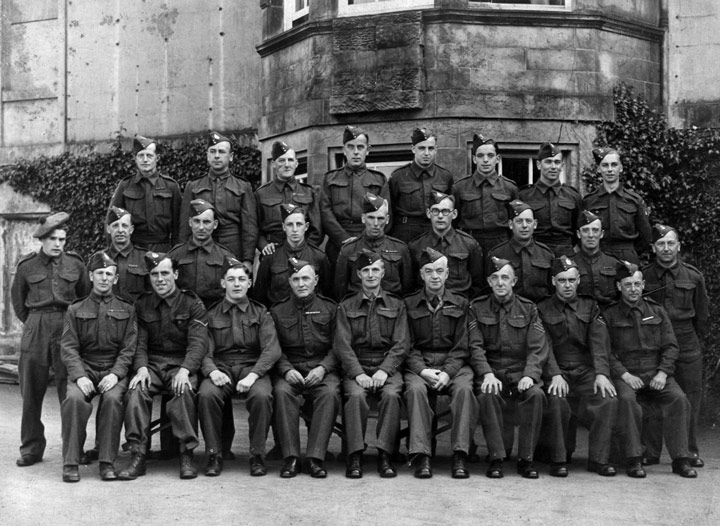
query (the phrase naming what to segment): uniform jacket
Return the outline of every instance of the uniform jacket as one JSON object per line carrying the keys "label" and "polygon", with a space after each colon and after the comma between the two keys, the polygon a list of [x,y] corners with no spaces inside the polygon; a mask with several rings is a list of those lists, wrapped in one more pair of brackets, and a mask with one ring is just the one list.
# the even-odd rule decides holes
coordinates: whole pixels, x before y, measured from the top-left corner
{"label": "uniform jacket", "polygon": [[105,250],[111,258],[117,263],[117,271],[118,281],[112,290],[117,294],[133,302],[143,293],[150,290],[148,278],[149,273],[144,261],[144,257],[145,249],[137,248],[131,243],[120,252],[112,245]]}
{"label": "uniform jacket", "polygon": [[615,281],[617,270],[618,259],[599,250],[595,255],[590,255],[581,249],[574,254],[573,258],[577,265],[580,275],[580,282],[578,288],[578,293],[589,295],[595,298],[600,306],[605,306],[617,300],[618,292]]}
{"label": "uniform jacket", "polygon": [[513,239],[511,239],[498,245],[491,250],[488,257],[494,256],[510,261],[515,271],[517,282],[514,288],[514,293],[534,301],[541,299],[548,295],[554,290],[551,283],[551,269],[554,253],[545,245],[532,239],[527,246],[523,246]]}
{"label": "uniform jacket", "polygon": [[507,178],[496,173],[489,177],[485,177],[477,172],[465,177],[456,182],[453,191],[456,207],[458,211],[457,227],[465,231],[479,231],[491,235],[506,235],[508,228],[508,221],[507,204],[518,197],[518,189],[514,182]]}
{"label": "uniform jacket", "polygon": [[453,176],[450,171],[434,163],[428,168],[421,167],[414,161],[395,170],[392,174],[388,183],[393,210],[394,223],[401,223],[409,218],[416,222],[425,223],[429,226],[430,222],[426,215],[426,210],[430,208],[433,203],[431,195],[434,190],[451,195],[453,184]]}
{"label": "uniform jacket", "polygon": [[571,243],[574,238],[577,221],[582,205],[580,193],[574,188],[565,184],[559,184],[551,186],[547,185],[540,179],[537,183],[523,187],[519,193],[519,198],[530,206],[534,212],[534,216],[538,223],[535,233],[536,239],[544,243],[553,244]]}
{"label": "uniform jacket", "polygon": [[223,263],[225,258],[234,256],[227,248],[215,242],[211,238],[202,244],[198,244],[192,237],[190,240],[171,249],[169,255],[178,262],[178,273],[177,286],[183,289],[191,290],[197,294],[206,306],[210,306],[221,299],[225,294],[220,282],[223,276]]}

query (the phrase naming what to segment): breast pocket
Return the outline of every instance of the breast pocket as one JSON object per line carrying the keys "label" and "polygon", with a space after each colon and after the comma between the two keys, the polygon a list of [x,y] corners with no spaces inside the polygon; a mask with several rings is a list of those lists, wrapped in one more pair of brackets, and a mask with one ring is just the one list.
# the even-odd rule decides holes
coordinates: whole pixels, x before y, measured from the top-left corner
{"label": "breast pocket", "polygon": [[480,195],[465,194],[460,196],[460,213],[463,217],[468,218],[478,217],[482,215],[482,201]]}
{"label": "breast pocket", "polygon": [[52,298],[52,293],[50,280],[46,274],[37,273],[28,275],[26,279],[28,283],[28,302],[34,304],[53,299]]}
{"label": "breast pocket", "polygon": [[696,283],[689,281],[676,281],[673,293],[673,303],[676,309],[681,310],[689,310],[694,309],[694,298],[696,287]]}
{"label": "breast pocket", "polygon": [[399,193],[399,205],[405,209],[410,210],[422,210],[424,206],[421,186],[414,182],[410,181],[404,181],[399,183],[398,187]]}
{"label": "breast pocket", "polygon": [[[98,335],[97,332],[98,315],[94,312],[77,312],[75,316],[77,321],[78,329],[79,342],[81,349],[85,348],[96,343]],[[112,342],[116,341],[109,337],[114,334],[111,327],[110,334],[107,335]]]}
{"label": "breast pocket", "polygon": [[494,222],[499,223],[504,223],[508,221],[507,208],[507,204],[511,201],[511,196],[507,194],[499,192],[492,192],[491,195],[493,202],[493,210],[489,211]]}
{"label": "breast pocket", "polygon": [[638,212],[638,208],[634,203],[624,202],[617,202],[617,208],[618,216],[613,222],[621,232],[628,235],[632,235],[636,233],[635,224],[635,217]]}
{"label": "breast pocket", "polygon": [[661,327],[662,321],[660,317],[656,316],[652,316],[651,318],[642,320],[641,325],[643,337],[647,338],[647,342],[650,347],[660,347],[662,342],[662,334]]}
{"label": "breast pocket", "polygon": [[331,203],[333,207],[340,205],[349,205],[349,181],[334,180],[327,184],[330,193]]}
{"label": "breast pocket", "polygon": [[558,208],[557,206],[558,216],[557,221],[559,225],[565,226],[568,225],[573,226],[572,221],[573,215],[577,207],[575,202],[571,200],[565,199],[560,199],[558,202]]}
{"label": "breast pocket", "polygon": [[242,331],[244,344],[249,347],[259,348],[260,344],[259,339],[260,318],[249,318],[242,320]]}
{"label": "breast pocket", "polygon": [[359,336],[363,338],[367,338],[366,331],[367,314],[362,311],[347,311],[346,315],[350,326],[352,335],[354,339]]}
{"label": "breast pocket", "polygon": [[216,343],[216,345],[225,345],[234,340],[232,330],[232,322],[230,319],[220,318],[210,318],[208,321],[209,331],[210,335]]}
{"label": "breast pocket", "polygon": [[392,339],[392,336],[399,313],[400,312],[396,309],[381,308],[377,310],[377,316],[382,337],[389,340]]}
{"label": "breast pocket", "polygon": [[527,332],[530,321],[529,317],[523,316],[514,316],[506,320],[510,328],[509,332],[513,347],[522,346],[524,349],[527,339]]}
{"label": "breast pocket", "polygon": [[167,221],[170,221],[172,217],[172,191],[165,189],[157,189],[153,191],[153,200],[155,207],[155,215]]}
{"label": "breast pocket", "polygon": [[449,266],[449,279],[456,283],[464,280],[464,279],[468,274],[468,266],[469,252],[463,251],[454,251],[448,252]]}
{"label": "breast pocket", "polygon": [[281,346],[297,344],[301,340],[302,336],[299,329],[299,323],[297,317],[291,317],[285,316],[277,318],[277,331]]}
{"label": "breast pocket", "polygon": [[389,252],[381,252],[381,256],[385,263],[385,274],[383,281],[391,283],[398,283],[400,280],[400,273],[401,255],[398,253],[387,253]]}
{"label": "breast pocket", "polygon": [[123,191],[123,195],[125,207],[131,214],[134,221],[141,219],[146,219],[146,213],[144,203],[144,192],[137,188],[128,187]]}
{"label": "breast pocket", "polygon": [[328,346],[331,344],[333,335],[331,330],[332,326],[331,322],[333,318],[332,314],[326,313],[308,315],[308,321],[313,328],[314,336],[320,345],[324,346]]}
{"label": "breast pocket", "polygon": [[76,285],[80,278],[80,271],[77,269],[63,269],[58,274],[60,279],[58,284],[59,286],[59,295],[67,301],[71,301],[77,298],[75,291]]}
{"label": "breast pocket", "polygon": [[114,310],[107,313],[108,319],[109,332],[108,336],[112,343],[119,345],[123,343],[123,339],[125,334],[130,317],[130,312],[118,310]]}

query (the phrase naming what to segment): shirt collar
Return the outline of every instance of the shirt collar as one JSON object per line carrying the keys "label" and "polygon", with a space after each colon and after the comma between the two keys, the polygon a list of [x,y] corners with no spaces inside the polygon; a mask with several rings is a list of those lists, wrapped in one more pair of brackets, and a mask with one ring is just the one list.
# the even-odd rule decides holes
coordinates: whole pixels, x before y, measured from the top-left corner
{"label": "shirt collar", "polygon": [[488,184],[493,187],[499,178],[497,171],[495,170],[488,176],[482,175],[477,169],[473,175],[473,179],[476,185],[479,186],[486,182]]}
{"label": "shirt collar", "polygon": [[151,176],[146,176],[138,170],[133,180],[133,183],[138,184],[144,179],[149,181],[152,186],[156,186],[157,182],[159,178],[159,175],[157,171]]}
{"label": "shirt collar", "polygon": [[111,300],[112,300],[114,296],[112,292],[112,291],[108,294],[104,296],[101,296],[94,291],[95,290],[92,290],[89,296],[91,299],[97,303],[107,303]]}
{"label": "shirt collar", "polygon": [[249,300],[246,294],[246,296],[236,303],[229,301],[225,296],[222,301],[221,307],[222,313],[227,313],[236,306],[242,313],[245,313],[249,306]]}
{"label": "shirt collar", "polygon": [[451,226],[446,232],[445,236],[439,236],[431,227],[430,232],[430,240],[434,242],[440,241],[442,238],[447,239],[450,244],[452,244],[456,234],[455,228]]}
{"label": "shirt collar", "polygon": [[128,245],[121,250],[117,250],[115,246],[111,244],[107,251],[109,255],[113,258],[119,254],[127,258],[132,251],[134,247],[132,243],[128,243]]}
{"label": "shirt collar", "polygon": [[295,188],[297,181],[294,176],[286,181],[282,181],[276,178],[273,181],[273,183],[278,192],[282,192],[286,185],[290,187],[291,189],[295,190]]}
{"label": "shirt collar", "polygon": [[558,194],[562,185],[562,184],[558,179],[558,182],[552,185],[548,185],[540,178],[535,184],[538,189],[544,194],[550,189],[556,194]]}
{"label": "shirt collar", "polygon": [[169,306],[172,306],[180,295],[180,290],[176,283],[175,290],[168,296],[162,298],[155,292],[153,292],[153,306],[156,310],[164,300]]}
{"label": "shirt collar", "polygon": [[527,249],[527,250],[531,255],[534,254],[536,246],[534,239],[535,238],[531,238],[529,243],[526,245],[522,245],[513,237],[511,237],[509,243],[511,247],[518,255],[523,249]]}
{"label": "shirt collar", "polygon": [[414,176],[418,179],[424,174],[427,174],[428,177],[432,177],[435,172],[435,166],[434,162],[432,163],[426,168],[420,166],[413,160],[410,166],[410,170]]}
{"label": "shirt collar", "polygon": [[188,250],[193,251],[202,248],[205,252],[210,253],[215,243],[212,237],[209,237],[205,242],[199,243],[192,236],[188,242]]}

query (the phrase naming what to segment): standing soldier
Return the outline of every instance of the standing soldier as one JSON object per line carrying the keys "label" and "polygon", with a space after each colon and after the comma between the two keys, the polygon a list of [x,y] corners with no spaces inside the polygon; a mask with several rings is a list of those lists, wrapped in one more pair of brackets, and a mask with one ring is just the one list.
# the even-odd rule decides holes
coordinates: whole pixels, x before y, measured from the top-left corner
{"label": "standing soldier", "polygon": [[359,236],[363,230],[361,219],[364,196],[368,192],[381,196],[389,200],[388,184],[384,173],[366,168],[365,161],[370,149],[369,133],[358,127],[347,126],[343,134],[343,151],[346,163],[342,168],[325,173],[320,194],[320,209],[323,230],[329,237],[326,247],[326,252],[333,270],[342,245],[351,238]]}
{"label": "standing soldier", "polygon": [[473,391],[473,373],[468,364],[469,354],[467,335],[467,299],[444,289],[448,274],[448,257],[428,247],[420,259],[420,274],[425,285],[423,289],[405,298],[410,332],[410,349],[404,374],[405,390],[404,396],[407,407],[410,431],[409,454],[415,457],[416,468],[414,475],[418,478],[430,478],[432,474],[430,459],[432,452],[432,428],[433,411],[430,404],[430,397],[445,394],[452,396],[450,407],[452,420],[451,443],[453,454],[451,473],[453,478],[467,478],[469,474],[465,462],[476,425],[478,410]]}
{"label": "standing soldier", "polygon": [[172,427],[173,435],[180,441],[180,479],[194,479],[198,474],[192,463],[193,450],[198,446],[197,425],[196,391],[198,383],[196,373],[206,352],[208,336],[205,309],[201,301],[195,293],[179,289],[176,283],[178,277],[177,262],[164,253],[146,252],[145,260],[153,290],[142,295],[136,302],[136,310],[138,321],[138,342],[134,362],[135,375],[130,381],[125,398],[125,426],[126,444],[123,448],[130,450],[132,454],[129,466],[118,474],[119,480],[133,480],[146,473],[146,456],[150,441],[148,434],[151,420],[153,397],[164,392],[171,392],[174,396],[167,404],[167,411]]}
{"label": "standing soldier", "polygon": [[520,421],[517,472],[525,478],[538,479],[538,472],[533,463],[533,454],[539,438],[546,397],[541,388],[542,369],[548,356],[549,350],[543,326],[539,319],[536,306],[532,302],[513,293],[513,288],[517,281],[512,264],[506,260],[492,257],[488,271],[488,282],[492,289],[492,294],[479,297],[470,305],[469,340],[472,366],[475,376],[475,394],[478,400],[480,419],[488,448],[490,461],[486,474],[488,478],[503,478],[503,457],[509,456],[503,436],[503,412],[509,402],[516,403]]}
{"label": "standing soldier", "polygon": [[86,436],[86,426],[92,412],[92,398],[96,395],[100,397],[96,418],[97,440],[99,447],[99,469],[101,479],[105,481],[117,480],[118,476],[113,463],[117,457],[123,421],[123,399],[128,383],[127,375],[137,346],[137,326],[135,310],[131,303],[113,294],[113,287],[117,281],[117,264],[104,252],[97,252],[90,259],[88,267],[93,288],[88,297],[73,304],[68,308],[61,343],[62,360],[68,371],[69,382],[67,396],[61,406],[63,445],[63,482],[76,482],[80,480],[78,466]]}
{"label": "standing soldier", "polygon": [[119,207],[111,206],[106,217],[106,231],[110,238],[111,244],[106,251],[108,255],[117,265],[117,279],[113,289],[116,295],[127,299],[134,303],[140,295],[149,290],[148,273],[143,257],[146,249],[133,246],[131,239],[134,228],[130,212]]}
{"label": "standing soldier", "polygon": [[382,283],[383,290],[401,296],[411,291],[416,281],[412,273],[412,261],[408,246],[398,239],[385,235],[385,229],[389,216],[388,201],[373,194],[367,193],[364,200],[361,221],[366,226],[361,236],[351,241],[346,242],[342,247],[337,262],[335,276],[335,296],[340,301],[348,292],[354,293],[361,289],[360,279],[355,271],[355,260],[358,254],[364,249],[376,252],[381,256],[385,264],[385,273]]}
{"label": "standing soldier", "polygon": [[[465,296],[470,299],[477,296],[483,288],[482,278],[483,274],[483,253],[478,243],[472,236],[456,229],[452,226],[452,222],[457,216],[454,197],[434,190],[430,208],[425,211],[431,222],[431,229],[411,242],[409,246],[415,269],[419,269],[418,263],[425,248],[429,247],[447,256],[448,260],[449,275],[445,285],[447,289]],[[418,287],[424,285],[419,276],[419,271],[415,270]]]}
{"label": "standing soldier", "polygon": [[519,199],[530,205],[538,222],[536,234],[537,240],[545,244],[553,251],[555,256],[573,254],[573,236],[578,217],[582,206],[580,193],[573,187],[560,182],[560,177],[564,164],[562,151],[555,145],[551,143],[543,143],[538,152],[536,164],[540,172],[540,179],[534,184],[523,187],[520,191]]}
{"label": "standing soldier", "polygon": [[208,137],[207,159],[209,166],[208,174],[188,182],[185,188],[180,211],[180,242],[186,242],[191,236],[189,221],[191,214],[191,202],[199,198],[213,205],[218,225],[212,236],[216,242],[224,246],[251,268],[254,260],[258,234],[256,204],[251,185],[244,179],[233,176],[228,169],[233,160],[232,143],[230,139],[212,130]]}
{"label": "standing soldier", "polygon": [[325,478],[328,472],[323,465],[328,445],[340,406],[338,362],[332,350],[337,304],[315,292],[318,280],[314,266],[307,261],[290,258],[288,262],[292,297],[273,306],[271,312],[276,325],[282,354],[276,366],[277,374],[273,382],[276,422],[275,431],[280,443],[285,463],[281,472],[281,478],[293,478],[299,470],[300,442],[299,425],[301,408],[305,400],[312,400],[312,411],[307,440],[306,457],[309,473],[314,478]]}
{"label": "standing soldier", "polygon": [[295,150],[282,141],[275,141],[272,146],[272,163],[274,179],[261,186],[255,193],[257,205],[259,233],[258,248],[263,256],[271,254],[285,239],[285,233],[283,227],[282,204],[291,204],[303,208],[306,212],[309,224],[306,240],[316,246],[320,246],[323,240],[322,228],[319,205],[319,200],[312,186],[296,179],[294,175],[298,165]]}
{"label": "standing soldier", "polygon": [[489,256],[509,260],[513,266],[517,284],[514,288],[515,293],[536,302],[551,293],[551,267],[554,256],[549,247],[535,240],[534,234],[537,226],[537,221],[534,217],[534,210],[528,205],[517,199],[508,204],[509,225],[512,235],[511,239],[496,246],[490,251]]}
{"label": "standing soldier", "polygon": [[[689,439],[690,466],[695,467],[703,467],[704,463],[699,454],[697,439],[697,425],[702,399],[702,388],[703,356],[699,338],[706,332],[708,321],[708,298],[704,277],[697,268],[683,261],[679,255],[681,247],[678,232],[672,227],[656,224],[653,229],[655,261],[643,270],[649,297],[656,301],[665,308],[672,324],[679,348],[679,356],[675,364],[675,379],[685,393],[691,405]],[[659,460],[662,447],[662,431],[656,422],[650,421],[644,440],[646,450],[645,455],[651,465]]]}
{"label": "standing soldier", "polygon": [[641,464],[642,447],[641,438],[643,419],[643,409],[638,400],[662,407],[664,418],[663,432],[672,461],[672,472],[687,478],[696,478],[698,473],[688,464],[688,437],[691,409],[688,399],[673,377],[679,351],[676,338],[668,315],[664,308],[651,299],[644,299],[642,295],[645,285],[643,274],[635,264],[623,261],[619,264],[616,278],[621,300],[605,309],[603,313],[611,339],[611,369],[619,400],[618,419],[618,433],[626,457],[628,477],[644,478],[646,473]]}
{"label": "standing soldier", "polygon": [[591,151],[598,166],[597,170],[602,178],[602,184],[584,197],[582,202],[584,207],[600,217],[606,230],[605,235],[602,240],[602,247],[605,252],[620,259],[639,264],[639,254],[648,252],[652,239],[648,208],[640,195],[624,186],[620,179],[623,169],[619,152],[611,148],[598,148]]}
{"label": "standing soldier", "polygon": [[186,242],[176,246],[168,253],[169,257],[178,262],[178,276],[177,285],[182,289],[190,290],[199,296],[207,308],[222,298],[224,294],[220,283],[223,273],[223,265],[226,258],[233,255],[228,249],[213,240],[213,232],[218,228],[218,221],[215,216],[216,211],[213,205],[202,199],[197,199],[190,202],[189,217],[188,222],[193,236]]}
{"label": "standing soldier", "polygon": [[247,394],[247,402],[250,443],[250,475],[261,476],[267,474],[264,462],[265,446],[272,415],[272,385],[268,373],[281,355],[273,320],[265,307],[247,298],[247,292],[252,283],[251,270],[242,262],[233,257],[226,259],[221,284],[225,291],[224,299],[208,311],[210,346],[207,356],[203,359],[202,370],[205,377],[201,385],[199,396],[200,420],[209,460],[205,472],[205,476],[218,476],[222,471],[222,445],[223,409],[234,392]]}
{"label": "standing soldier", "polygon": [[507,205],[518,197],[518,188],[512,180],[498,174],[497,169],[500,159],[498,144],[493,140],[476,133],[473,137],[472,145],[473,159],[476,165],[476,172],[457,181],[453,189],[458,211],[457,225],[459,229],[473,236],[478,242],[486,256],[492,248],[508,239],[507,225],[509,220]]}
{"label": "standing soldier", "polygon": [[402,300],[380,288],[384,270],[384,261],[378,254],[364,249],[356,261],[357,271],[361,279],[362,289],[355,294],[344,299],[338,309],[333,349],[341,363],[343,372],[344,418],[348,456],[346,470],[346,478],[361,478],[363,474],[363,454],[365,447],[364,439],[369,411],[367,396],[379,396],[379,416],[376,427],[378,455],[377,468],[381,478],[394,478],[397,473],[390,460],[400,428],[401,397],[403,385],[402,375],[399,370],[408,352],[406,308]]}
{"label": "standing soldier", "polygon": [[415,128],[411,134],[412,150],[414,158],[412,162],[394,171],[391,175],[389,182],[390,199],[393,206],[392,214],[394,219],[393,224],[392,235],[405,243],[426,232],[430,226],[430,222],[426,215],[426,210],[431,206],[431,194],[433,190],[439,191],[447,194],[451,194],[453,183],[453,176],[451,172],[435,163],[437,151],[437,136],[425,128]]}
{"label": "standing soldier", "polygon": [[81,258],[74,253],[64,251],[67,235],[65,224],[69,218],[68,214],[61,212],[47,216],[32,235],[41,241],[40,251],[25,256],[19,261],[11,288],[12,304],[16,315],[24,325],[20,348],[19,375],[20,390],[22,397],[22,412],[20,456],[15,463],[21,467],[30,466],[42,460],[46,444],[41,416],[43,400],[47,390],[50,369],[53,369],[60,404],[65,399],[67,384],[67,371],[61,360],[60,343],[63,327],[65,311],[72,302],[87,295],[90,289],[87,269]]}
{"label": "standing soldier", "polygon": [[570,400],[574,408],[588,417],[590,429],[588,470],[604,476],[615,476],[616,470],[609,462],[611,441],[617,410],[616,390],[609,378],[609,336],[596,301],[588,296],[578,295],[577,290],[580,279],[577,264],[565,255],[554,260],[552,270],[552,282],[556,292],[538,303],[538,311],[549,338],[551,350],[545,369],[545,376],[552,380],[547,389],[548,406],[543,423],[543,439],[549,442],[552,458],[551,475],[565,477],[568,473],[565,463],[571,450],[566,448],[571,410]]}
{"label": "standing soldier", "polygon": [[157,141],[137,135],[133,142],[133,151],[138,172],[134,175],[120,180],[109,205],[129,210],[133,218],[134,228],[131,237],[133,244],[157,251],[165,251],[178,242],[179,226],[179,216],[182,197],[179,186],[174,179],[157,171]]}
{"label": "standing soldier", "polygon": [[577,234],[579,241],[579,248],[573,258],[577,265],[580,275],[580,283],[578,289],[578,294],[586,294],[594,297],[600,306],[604,307],[615,301],[618,293],[615,283],[616,270],[619,260],[613,256],[607,254],[601,250],[600,241],[604,234],[602,219],[590,211],[583,210],[579,216]]}

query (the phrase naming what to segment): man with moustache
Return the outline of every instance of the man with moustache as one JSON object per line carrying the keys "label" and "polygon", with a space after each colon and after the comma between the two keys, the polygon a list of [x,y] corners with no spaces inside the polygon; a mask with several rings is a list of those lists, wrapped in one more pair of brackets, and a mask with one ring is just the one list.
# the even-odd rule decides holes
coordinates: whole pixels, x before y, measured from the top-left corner
{"label": "man with moustache", "polygon": [[411,138],[413,158],[412,162],[394,171],[391,175],[389,182],[390,199],[393,207],[392,214],[394,218],[392,232],[392,236],[406,243],[427,231],[430,226],[430,222],[426,215],[426,211],[430,206],[432,190],[450,194],[453,186],[453,176],[451,172],[435,163],[437,152],[437,136],[425,128],[416,128],[412,131]]}
{"label": "man with moustache", "polygon": [[582,206],[580,193],[574,188],[561,182],[560,177],[564,164],[562,151],[554,144],[546,142],[542,144],[538,151],[536,165],[540,172],[540,178],[535,184],[525,186],[520,190],[519,199],[529,205],[533,210],[538,223],[535,235],[537,240],[547,245],[553,252],[555,256],[573,254],[574,236],[574,229]]}
{"label": "man with moustache", "polygon": [[405,305],[401,299],[383,290],[381,285],[384,272],[384,261],[377,253],[364,249],[356,260],[356,270],[361,280],[362,290],[345,298],[338,308],[333,349],[341,364],[343,373],[344,419],[347,448],[346,478],[361,478],[363,474],[363,456],[369,407],[367,397],[379,396],[379,415],[376,427],[378,456],[376,469],[382,478],[396,477],[397,472],[390,460],[400,428],[400,414],[403,383],[400,368],[408,352],[407,318]]}
{"label": "man with moustache", "polygon": [[338,362],[332,350],[337,303],[316,293],[318,277],[314,267],[310,262],[291,257],[288,261],[290,286],[293,296],[271,307],[271,314],[275,322],[282,354],[275,367],[276,375],[273,380],[276,422],[275,430],[285,461],[280,474],[284,478],[293,478],[300,472],[300,439],[299,426],[301,406],[308,400],[312,404],[305,459],[308,472],[313,478],[324,478],[328,475],[323,463],[340,405]]}
{"label": "man with moustache", "polygon": [[507,453],[503,433],[503,413],[509,403],[517,404],[519,424],[519,437],[517,471],[523,478],[537,479],[539,475],[533,463],[533,456],[539,437],[546,398],[542,388],[542,369],[548,357],[549,349],[544,328],[538,317],[537,308],[531,301],[514,294],[513,289],[517,281],[512,264],[507,260],[492,257],[487,272],[492,294],[475,299],[470,306],[470,321],[468,327],[470,351],[470,362],[475,375],[474,387],[479,407],[479,416],[488,449],[490,464],[486,473],[487,478],[503,478],[503,460]]}
{"label": "man with moustache", "polygon": [[607,147],[593,149],[592,153],[597,165],[597,172],[601,175],[602,184],[587,194],[582,201],[583,207],[600,217],[606,230],[601,242],[603,251],[620,259],[639,264],[638,254],[647,253],[652,242],[652,236],[649,218],[649,211],[642,197],[637,193],[625,187],[620,179],[623,169],[619,152],[615,149]]}
{"label": "man with moustache", "polygon": [[600,242],[604,235],[603,224],[601,218],[588,210],[583,210],[579,216],[577,234],[579,241],[579,247],[573,258],[577,265],[580,275],[580,283],[578,289],[578,294],[586,294],[594,297],[600,306],[604,307],[615,301],[618,293],[615,283],[616,270],[619,259],[602,251]]}
{"label": "man with moustache", "polygon": [[690,403],[673,376],[679,352],[678,346],[671,322],[664,308],[651,299],[642,297],[645,286],[643,274],[636,265],[626,261],[620,261],[616,276],[617,286],[622,298],[602,311],[611,337],[611,369],[619,400],[618,419],[618,437],[625,454],[627,476],[634,478],[645,478],[646,473],[641,464],[642,448],[641,437],[643,422],[643,409],[640,403],[657,405],[662,408],[664,421],[663,430],[668,450],[672,459],[672,472],[686,478],[696,478],[698,473],[689,465],[688,438],[691,410]]}
{"label": "man with moustache", "polygon": [[133,244],[157,251],[166,251],[179,241],[181,194],[177,182],[169,176],[159,173],[157,169],[158,157],[156,140],[137,135],[133,141],[133,151],[138,172],[134,175],[128,176],[120,181],[112,197],[110,205],[128,210],[133,217],[134,228],[130,238]]}
{"label": "man with moustache", "polygon": [[15,461],[18,467],[27,467],[41,461],[46,447],[44,428],[41,418],[43,401],[47,390],[51,367],[54,374],[60,404],[65,399],[67,386],[67,371],[61,359],[60,343],[66,309],[74,301],[87,295],[91,288],[87,270],[81,256],[64,250],[67,238],[66,224],[69,219],[68,213],[60,212],[44,217],[32,236],[40,240],[41,246],[38,251],[24,256],[19,260],[11,287],[11,299],[15,314],[24,325],[20,347],[19,372],[20,392],[22,396],[22,408],[20,457]]}
{"label": "man with moustache", "polygon": [[360,218],[365,227],[362,235],[351,241],[346,242],[342,247],[337,262],[335,276],[335,296],[339,301],[348,293],[354,293],[361,289],[360,279],[355,271],[355,261],[358,254],[364,249],[379,253],[384,261],[385,265],[385,272],[382,283],[382,289],[401,296],[412,291],[416,281],[412,273],[412,261],[408,246],[403,242],[393,237],[385,235],[385,229],[389,216],[389,206],[387,200],[368,192],[363,203],[363,213]]}
{"label": "man with moustache", "polygon": [[268,373],[280,357],[281,353],[273,320],[265,307],[247,297],[247,293],[252,283],[252,274],[250,269],[235,257],[226,258],[221,284],[226,293],[223,300],[214,305],[208,312],[210,343],[207,355],[203,358],[202,369],[204,377],[199,393],[199,410],[201,426],[206,445],[208,460],[205,470],[205,476],[219,476],[223,470],[222,443],[223,408],[234,393],[246,394],[250,443],[250,476],[262,476],[266,474],[266,468],[264,463],[265,445],[272,416],[273,397],[271,380]]}
{"label": "man with moustache", "polygon": [[110,239],[111,243],[106,252],[111,259],[117,263],[117,279],[113,289],[116,295],[123,297],[134,303],[140,295],[149,289],[148,272],[143,259],[146,249],[134,246],[131,239],[134,228],[132,217],[129,211],[112,205],[108,211],[106,218],[106,231]]}
{"label": "man with moustache", "polygon": [[168,402],[166,407],[173,434],[180,443],[180,463],[179,474],[181,479],[192,479],[198,475],[192,463],[193,451],[198,444],[197,425],[196,391],[198,382],[196,373],[206,352],[208,339],[205,309],[201,300],[194,292],[179,289],[177,285],[178,273],[177,262],[165,253],[147,252],[145,258],[153,291],[141,295],[135,304],[138,322],[138,343],[133,365],[135,374],[130,381],[124,402],[125,408],[125,430],[126,444],[122,447],[132,453],[129,465],[117,475],[120,480],[133,480],[146,474],[146,457],[150,442],[148,431],[150,427],[153,397],[164,392],[172,393],[174,397]]}
{"label": "man with moustache", "polygon": [[100,396],[96,419],[100,479],[104,481],[116,480],[118,476],[114,463],[118,453],[124,413],[123,399],[128,383],[127,374],[134,355],[137,343],[137,323],[133,303],[114,294],[113,287],[117,281],[117,264],[104,252],[96,252],[90,259],[88,264],[89,276],[94,288],[89,296],[72,304],[67,311],[61,343],[62,360],[67,369],[69,381],[67,395],[61,407],[63,446],[63,482],[76,482],[80,480],[78,468],[86,435],[87,423],[92,413],[92,398]]}
{"label": "man with moustache", "polygon": [[457,181],[453,187],[453,191],[458,211],[457,228],[475,237],[486,256],[492,248],[508,239],[507,224],[511,218],[508,214],[507,205],[518,197],[518,188],[512,180],[498,174],[497,169],[501,158],[498,144],[493,140],[475,132],[472,142],[472,154],[476,169],[474,173]]}
{"label": "man with moustache", "polygon": [[307,232],[307,241],[316,246],[320,246],[323,240],[322,226],[319,205],[319,199],[312,186],[296,179],[294,175],[298,165],[295,150],[283,141],[275,141],[272,146],[271,154],[274,179],[259,187],[255,193],[257,204],[259,233],[258,248],[263,256],[270,255],[285,239],[285,232],[283,227],[282,204],[292,204],[305,210],[309,226]]}
{"label": "man with moustache", "polygon": [[233,160],[232,143],[231,139],[222,135],[215,131],[211,131],[208,136],[207,160],[209,165],[209,174],[190,181],[185,187],[180,214],[180,243],[187,242],[191,236],[190,220],[191,216],[191,202],[198,199],[206,201],[214,207],[217,223],[217,227],[213,233],[214,240],[225,247],[233,254],[251,267],[254,259],[258,236],[256,201],[250,183],[243,179],[232,175],[229,168]]}

